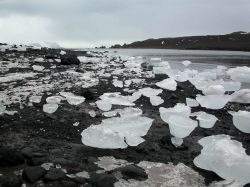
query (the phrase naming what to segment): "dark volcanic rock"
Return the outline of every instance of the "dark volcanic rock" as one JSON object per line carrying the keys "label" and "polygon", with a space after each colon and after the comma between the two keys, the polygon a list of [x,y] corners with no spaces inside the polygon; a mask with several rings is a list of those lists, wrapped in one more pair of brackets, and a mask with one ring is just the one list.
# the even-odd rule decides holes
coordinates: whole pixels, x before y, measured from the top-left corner
{"label": "dark volcanic rock", "polygon": [[1,146],[0,149],[0,166],[14,166],[19,165],[24,163],[24,159],[22,153],[14,149],[7,147],[5,147]]}
{"label": "dark volcanic rock", "polygon": [[0,187],[20,187],[22,183],[22,181],[20,177],[13,175],[15,176],[6,176],[2,175],[4,176],[0,176]]}
{"label": "dark volcanic rock", "polygon": [[105,173],[103,174],[97,174],[95,175],[90,179],[92,184],[97,187],[113,187],[115,182],[119,181],[114,177],[114,176],[110,174],[105,174]]}
{"label": "dark volcanic rock", "polygon": [[78,59],[76,55],[62,55],[61,58],[61,64],[64,65],[79,65],[80,64],[80,60]]}
{"label": "dark volcanic rock", "polygon": [[81,95],[87,99],[85,100],[94,100],[95,97],[94,96],[93,92],[91,90],[87,89],[88,90],[82,91],[82,94]]}
{"label": "dark volcanic rock", "polygon": [[46,175],[44,177],[45,180],[48,181],[53,181],[61,179],[63,179],[66,175],[61,169],[51,168],[50,169]]}
{"label": "dark volcanic rock", "polygon": [[143,180],[147,179],[148,177],[145,171],[141,168],[135,165],[126,165],[128,166],[121,167],[114,170],[114,171],[118,171],[122,173],[123,177],[126,179],[130,179]]}
{"label": "dark volcanic rock", "polygon": [[43,168],[39,166],[31,166],[33,167],[28,167],[23,170],[23,174],[22,175],[24,179],[28,182],[33,183],[40,179],[41,178],[46,174],[46,170]]}
{"label": "dark volcanic rock", "polygon": [[64,180],[60,181],[60,183],[61,187],[77,187],[78,186],[75,182],[71,181]]}

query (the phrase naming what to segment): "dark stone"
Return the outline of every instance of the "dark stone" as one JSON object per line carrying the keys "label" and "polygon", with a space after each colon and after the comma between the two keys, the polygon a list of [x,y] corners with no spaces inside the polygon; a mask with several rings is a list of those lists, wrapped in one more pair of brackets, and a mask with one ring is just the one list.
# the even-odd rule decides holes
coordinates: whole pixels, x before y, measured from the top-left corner
{"label": "dark stone", "polygon": [[33,167],[28,167],[23,170],[23,174],[22,175],[24,179],[28,182],[33,183],[40,179],[41,178],[46,174],[46,170],[40,166],[31,166]]}
{"label": "dark stone", "polygon": [[97,174],[93,175],[91,179],[90,180],[93,185],[97,187],[113,187],[115,182],[119,181],[113,176],[114,175],[104,173],[102,174]]}
{"label": "dark stone", "polygon": [[38,166],[46,162],[47,162],[47,158],[45,157],[36,157],[34,156],[28,160],[27,163],[29,165],[34,166]]}
{"label": "dark stone", "polygon": [[0,187],[20,187],[22,185],[22,181],[21,178],[15,175],[10,177],[11,176],[6,176],[2,175],[1,177],[0,175]]}
{"label": "dark stone", "polygon": [[61,64],[64,65],[79,65],[80,64],[80,60],[78,59],[76,55],[61,55]]}
{"label": "dark stone", "polygon": [[81,184],[85,184],[86,183],[86,179],[81,177],[77,177],[72,179],[73,180],[77,183]]}
{"label": "dark stone", "polygon": [[93,92],[90,90],[88,89],[82,92],[82,96],[86,98],[86,100],[94,100],[95,98]]}
{"label": "dark stone", "polygon": [[78,186],[75,182],[71,181],[64,180],[60,181],[60,183],[61,187],[77,187]]}
{"label": "dark stone", "polygon": [[24,157],[30,159],[31,159],[33,155],[32,150],[30,147],[25,147],[25,148],[21,150],[23,151],[21,151]]}
{"label": "dark stone", "polygon": [[143,180],[147,179],[148,177],[145,171],[141,168],[135,165],[126,165],[128,166],[121,167],[114,170],[115,171],[121,172],[121,173],[125,179],[130,179]]}
{"label": "dark stone", "polygon": [[0,149],[0,166],[16,166],[24,163],[24,159],[22,153],[14,149],[7,147],[5,147],[1,146]]}
{"label": "dark stone", "polygon": [[66,175],[61,169],[51,168],[50,169],[46,175],[44,177],[45,180],[48,181],[53,181],[57,180],[62,179],[65,177],[66,177]]}

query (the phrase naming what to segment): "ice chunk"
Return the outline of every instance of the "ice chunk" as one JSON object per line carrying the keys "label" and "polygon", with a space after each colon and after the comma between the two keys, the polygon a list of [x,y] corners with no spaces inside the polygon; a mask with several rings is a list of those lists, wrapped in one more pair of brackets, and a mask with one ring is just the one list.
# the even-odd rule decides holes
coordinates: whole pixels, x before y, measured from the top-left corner
{"label": "ice chunk", "polygon": [[52,113],[56,112],[56,111],[58,108],[59,107],[58,104],[51,103],[49,104],[44,104],[43,107],[43,111],[46,113],[52,114]]}
{"label": "ice chunk", "polygon": [[159,110],[161,119],[167,123],[169,122],[169,117],[172,115],[177,115],[185,117],[189,117],[191,113],[191,108],[189,106],[185,106],[184,104],[179,103],[177,104],[172,108],[168,108],[160,107]]}
{"label": "ice chunk", "polygon": [[42,96],[31,96],[29,99],[30,102],[35,103],[40,103],[42,98]]}
{"label": "ice chunk", "polygon": [[231,113],[233,117],[233,123],[237,129],[238,129],[243,132],[248,133],[250,133],[250,112],[246,111],[240,111],[236,112],[231,112]]}
{"label": "ice chunk", "polygon": [[184,138],[190,135],[191,132],[198,126],[197,121],[190,119],[191,118],[175,115],[171,115],[168,120],[169,127],[170,129],[170,133],[174,136],[178,138]]}
{"label": "ice chunk", "polygon": [[175,80],[171,78],[167,78],[169,79],[166,79],[162,81],[156,83],[157,86],[161,88],[169,90],[174,91],[176,90],[177,84]]}
{"label": "ice chunk", "polygon": [[150,61],[154,62],[158,62],[162,60],[160,57],[153,57],[149,59],[151,60]]}
{"label": "ice chunk", "polygon": [[202,90],[202,91],[204,95],[223,95],[225,92],[225,90],[223,86],[221,85],[212,85]]}
{"label": "ice chunk", "polygon": [[60,55],[66,55],[66,52],[62,50],[60,51]]}
{"label": "ice chunk", "polygon": [[140,137],[146,135],[148,131],[152,124],[153,120],[149,118],[145,117],[137,116],[133,117],[124,116],[126,117],[116,117],[103,120],[100,125],[92,125],[88,128],[83,131],[81,135],[82,135],[82,141],[85,145],[93,147],[111,149],[125,148],[129,145],[132,146],[136,146],[145,140]]}
{"label": "ice chunk", "polygon": [[153,69],[153,73],[156,74],[166,74],[166,73],[169,69],[169,67],[168,66],[164,67],[155,67],[154,65]]}
{"label": "ice chunk", "polygon": [[43,71],[45,67],[44,66],[34,65],[32,67],[34,71]]}
{"label": "ice chunk", "polygon": [[72,124],[74,125],[72,126],[77,127],[80,123],[79,122],[76,122]]}
{"label": "ice chunk", "polygon": [[183,139],[182,138],[172,137],[171,136],[171,141],[174,146],[177,147],[181,146],[183,143]]}
{"label": "ice chunk", "polygon": [[133,117],[142,115],[142,110],[138,108],[128,107],[126,107],[126,108],[118,110],[117,110],[121,117]]}
{"label": "ice chunk", "polygon": [[156,96],[160,94],[160,92],[161,94],[163,90],[161,89],[155,89],[148,87],[144,88],[143,88],[139,90],[140,93],[146,97]]}
{"label": "ice chunk", "polygon": [[93,110],[91,110],[88,112],[91,117],[96,117],[96,112]]}
{"label": "ice chunk", "polygon": [[113,85],[116,87],[123,88],[123,81],[120,81],[116,79],[113,79]]}
{"label": "ice chunk", "polygon": [[129,97],[131,96],[123,96],[119,94],[121,93],[104,93],[101,97],[100,95],[100,99],[101,99],[106,102],[109,102],[110,104],[117,105],[132,106],[136,105],[133,102],[129,101]]}
{"label": "ice chunk", "polygon": [[72,105],[78,105],[84,102],[85,100],[85,98],[81,96],[77,96],[72,93],[68,92],[60,92],[60,96],[61,95],[66,98],[67,102]]}
{"label": "ice chunk", "polygon": [[231,140],[230,136],[226,135],[216,135],[214,136],[210,136],[203,138],[199,140],[199,144],[201,144],[203,148],[201,151],[201,154],[196,157],[193,162],[197,167],[214,172],[222,178],[229,181],[236,181],[243,185],[250,183],[250,156],[247,155],[241,143],[235,140]]}
{"label": "ice chunk", "polygon": [[103,112],[103,116],[108,117],[113,117],[117,115],[118,113],[118,111],[114,110],[115,111]]}
{"label": "ice chunk", "polygon": [[245,66],[240,67],[230,68],[227,72],[227,73],[231,78],[233,80],[239,81],[241,82],[250,83],[250,68]]}
{"label": "ice chunk", "polygon": [[230,95],[210,95],[204,96],[198,95],[196,98],[196,99],[200,104],[203,107],[210,109],[221,109],[230,101],[231,97]]}
{"label": "ice chunk", "polygon": [[160,96],[151,96],[150,99],[150,101],[153,106],[157,106],[165,102],[164,101]]}
{"label": "ice chunk", "polygon": [[112,106],[111,102],[103,100],[100,100],[96,101],[97,106],[100,110],[105,111],[107,111],[111,110]]}
{"label": "ice chunk", "polygon": [[0,103],[0,114],[2,114],[6,112],[6,106],[4,106],[4,105]]}
{"label": "ice chunk", "polygon": [[46,102],[49,103],[60,104],[60,103],[63,98],[60,96],[51,96],[47,98],[46,97]]}
{"label": "ice chunk", "polygon": [[186,105],[190,107],[195,107],[199,106],[199,103],[194,99],[190,98],[186,98]]}
{"label": "ice chunk", "polygon": [[191,61],[186,60],[182,62],[183,65],[187,67],[188,66],[191,64]]}
{"label": "ice chunk", "polygon": [[211,114],[209,114],[205,112],[199,112],[198,116],[197,114],[197,118],[199,121],[199,126],[203,128],[212,128],[218,119],[218,118]]}
{"label": "ice chunk", "polygon": [[245,103],[250,103],[250,89],[242,89],[236,92],[231,95],[232,98],[231,98],[230,102]]}
{"label": "ice chunk", "polygon": [[44,58],[40,58],[42,57],[38,58],[35,58],[34,61],[39,63],[44,62]]}
{"label": "ice chunk", "polygon": [[131,163],[125,160],[119,159],[115,159],[114,157],[110,156],[105,156],[103,157],[98,157],[98,161],[94,163],[96,164],[101,168],[105,170],[106,171],[110,171],[115,169],[121,167],[132,164],[134,163]]}
{"label": "ice chunk", "polygon": [[37,73],[9,73],[11,74],[7,74],[3,77],[0,77],[0,83],[12,82],[13,81],[22,80],[24,79],[33,77],[37,75]]}

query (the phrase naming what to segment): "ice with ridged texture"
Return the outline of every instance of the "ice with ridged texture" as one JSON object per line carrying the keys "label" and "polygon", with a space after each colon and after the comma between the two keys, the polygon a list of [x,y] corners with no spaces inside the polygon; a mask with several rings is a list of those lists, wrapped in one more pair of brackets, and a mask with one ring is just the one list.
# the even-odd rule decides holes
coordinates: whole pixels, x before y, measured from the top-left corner
{"label": "ice with ridged texture", "polygon": [[193,120],[188,117],[186,117],[175,115],[171,115],[168,120],[168,124],[170,129],[170,133],[175,137],[180,138],[184,138],[190,135],[190,134],[198,125],[197,121]]}
{"label": "ice with ridged texture", "polygon": [[245,103],[250,103],[250,89],[242,89],[238,91],[233,93],[231,96],[231,98],[230,102]]}
{"label": "ice with ridged texture", "polygon": [[167,78],[169,79],[166,79],[162,81],[156,83],[156,87],[157,86],[161,88],[173,91],[175,91],[177,86],[177,82],[173,79],[171,78]]}
{"label": "ice with ridged texture", "polygon": [[152,106],[157,106],[165,102],[164,101],[160,96],[151,96],[150,99],[150,103],[151,101]]}
{"label": "ice with ridged texture", "polygon": [[199,106],[199,103],[194,99],[190,98],[186,98],[186,105],[190,107],[195,107]]}
{"label": "ice with ridged texture", "polygon": [[237,112],[230,112],[230,113],[233,117],[233,123],[235,127],[241,131],[246,133],[250,133],[250,112],[246,111],[239,111]]}
{"label": "ice with ridged texture", "polygon": [[34,71],[42,71],[46,68],[44,66],[34,65],[32,67]]}
{"label": "ice with ridged texture", "polygon": [[186,60],[182,62],[183,65],[187,67],[188,66],[191,64],[191,61]]}
{"label": "ice with ridged texture", "polygon": [[236,181],[243,185],[250,183],[250,156],[246,154],[245,150],[242,145],[242,143],[235,140],[232,140],[230,136],[226,135],[214,135],[203,138],[199,140],[199,144],[204,148],[201,150],[201,154],[196,157],[193,162],[198,167],[207,170],[215,172],[219,176],[224,179],[230,181]]}
{"label": "ice with ridged texture", "polygon": [[184,117],[189,117],[191,113],[191,109],[190,107],[185,105],[181,103],[176,104],[173,108],[168,108],[160,107],[159,110],[161,119],[167,123],[169,122],[169,117],[173,115],[183,116]]}
{"label": "ice with ridged texture", "polygon": [[58,104],[51,103],[49,104],[44,104],[43,107],[43,111],[46,113],[52,114],[52,113],[56,112],[56,111],[58,108],[59,107]]}
{"label": "ice with ridged texture", "polygon": [[31,96],[29,99],[30,102],[35,103],[40,103],[42,98],[42,96]]}
{"label": "ice with ridged texture", "polygon": [[225,90],[223,86],[221,85],[212,85],[202,90],[202,91],[204,95],[223,95],[225,92]]}
{"label": "ice with ridged texture", "polygon": [[197,116],[197,118],[199,121],[199,126],[203,128],[212,128],[218,119],[218,118],[211,114],[209,114],[205,112],[198,112],[196,116]]}
{"label": "ice with ridged texture", "polygon": [[227,72],[227,73],[231,78],[233,80],[239,81],[241,82],[250,83],[250,68],[246,66],[244,66],[240,67],[230,68]]}
{"label": "ice with ridged texture", "polygon": [[196,98],[196,99],[202,107],[204,107],[210,109],[221,109],[230,101],[231,97],[230,95],[208,95],[204,96],[198,95]]}
{"label": "ice with ridged texture", "polygon": [[97,106],[100,110],[105,111],[109,111],[110,109],[111,111],[112,105],[109,101],[99,100],[97,101],[96,102]]}
{"label": "ice with ridged texture", "polygon": [[72,105],[78,105],[84,102],[85,100],[85,98],[81,96],[74,95],[73,93],[69,92],[60,92],[60,95],[66,98],[67,102]]}
{"label": "ice with ridged texture", "polygon": [[106,149],[116,149],[121,148],[123,149],[128,147],[126,146],[136,146],[145,141],[142,137],[146,135],[148,131],[152,124],[153,120],[149,118],[140,116],[134,116],[126,116],[104,119],[100,125],[92,125],[81,133],[82,137],[82,143],[88,146]]}
{"label": "ice with ridged texture", "polygon": [[63,97],[59,96],[51,96],[47,98],[46,97],[46,102],[49,103],[60,104],[61,100],[63,100]]}

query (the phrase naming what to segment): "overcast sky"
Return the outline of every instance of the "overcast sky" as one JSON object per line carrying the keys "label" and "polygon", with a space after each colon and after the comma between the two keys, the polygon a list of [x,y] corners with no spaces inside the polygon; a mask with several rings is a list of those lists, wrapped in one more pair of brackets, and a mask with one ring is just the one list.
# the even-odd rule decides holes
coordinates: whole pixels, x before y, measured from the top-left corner
{"label": "overcast sky", "polygon": [[119,43],[129,43],[133,41],[153,38],[210,34],[222,34],[237,31],[250,31],[250,0],[0,0],[0,42],[16,43],[39,42],[45,41],[56,42],[65,47],[89,47]]}

